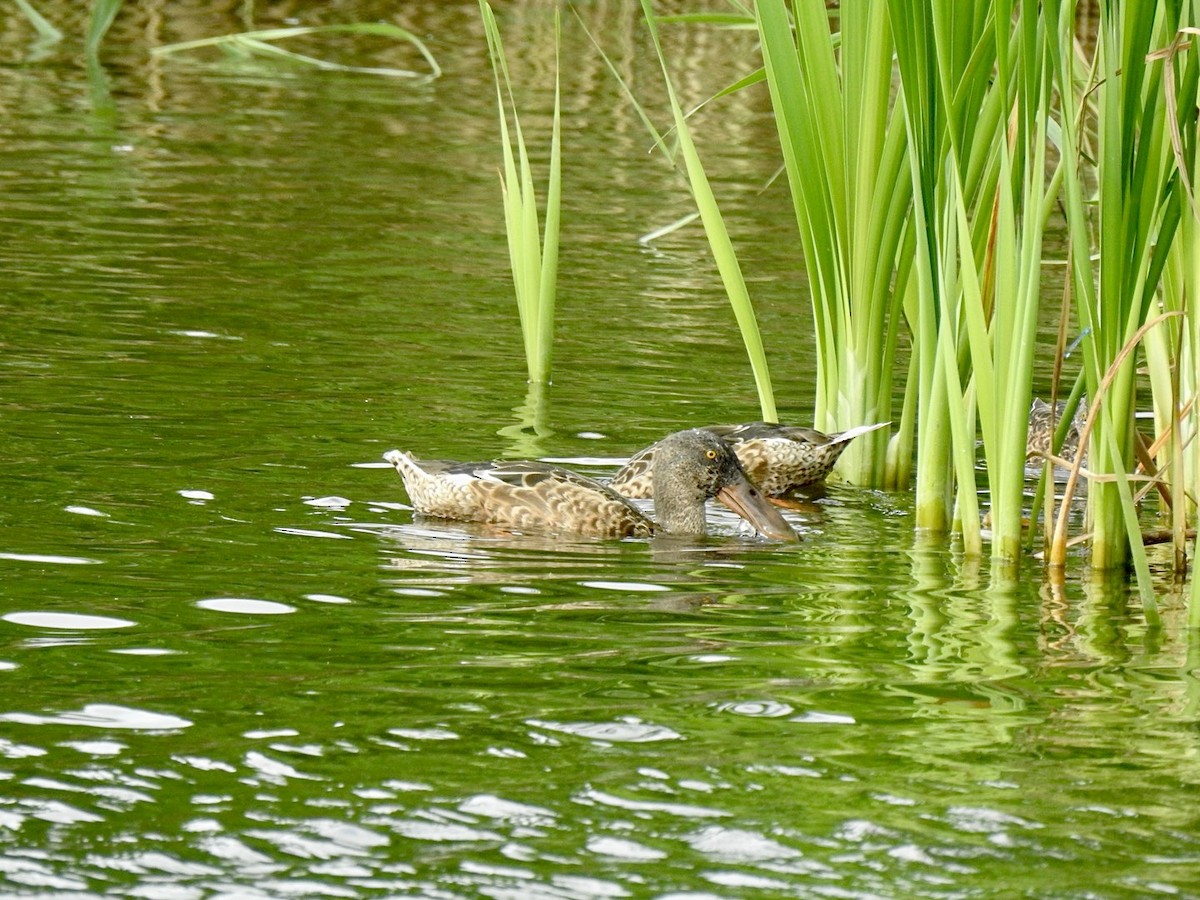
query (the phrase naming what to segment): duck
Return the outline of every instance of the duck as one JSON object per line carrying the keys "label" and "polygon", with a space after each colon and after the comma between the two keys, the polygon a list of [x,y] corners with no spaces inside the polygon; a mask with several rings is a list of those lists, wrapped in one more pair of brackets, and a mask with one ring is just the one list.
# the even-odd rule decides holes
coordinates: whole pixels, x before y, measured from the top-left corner
{"label": "duck", "polygon": [[705,502],[715,497],[768,538],[792,542],[799,540],[794,529],[747,476],[730,444],[712,432],[694,429],[674,433],[660,441],[649,469],[656,493],[655,520],[606,484],[563,467],[532,460],[498,460],[474,464],[420,459],[397,449],[383,455],[397,470],[415,510],[423,515],[495,525],[518,531],[535,531],[603,538],[647,537],[659,534],[698,536],[706,532]]}
{"label": "duck", "polygon": [[[1052,456],[1054,433],[1066,410],[1067,400],[1057,401],[1053,406],[1040,398],[1035,397],[1032,402],[1028,418],[1026,458],[1034,460],[1039,466],[1041,460]],[[1074,418],[1068,427],[1058,454],[1058,459],[1072,464],[1080,450],[1080,439],[1086,421],[1087,409],[1087,399],[1085,395],[1079,400]]]}
{"label": "duck", "polygon": [[[851,441],[858,436],[888,426],[890,421],[860,426],[840,433],[828,434],[810,428],[765,422],[753,422],[744,424],[706,426],[698,430],[714,435],[731,445],[746,474],[770,500],[779,500],[795,489],[823,481]],[[609,487],[624,497],[637,499],[655,497],[655,487],[651,472],[664,443],[660,441],[635,453],[608,482]]]}

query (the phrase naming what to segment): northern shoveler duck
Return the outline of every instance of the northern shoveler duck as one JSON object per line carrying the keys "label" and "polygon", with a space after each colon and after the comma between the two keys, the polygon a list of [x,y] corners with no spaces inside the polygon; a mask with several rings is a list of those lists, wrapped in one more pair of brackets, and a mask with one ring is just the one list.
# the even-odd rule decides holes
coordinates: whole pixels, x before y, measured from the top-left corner
{"label": "northern shoveler duck", "polygon": [[[1040,460],[1050,456],[1055,429],[1066,411],[1066,400],[1058,401],[1053,407],[1040,398],[1034,398],[1029,412],[1026,457]],[[1087,413],[1087,397],[1081,397],[1074,418],[1069,426],[1058,454],[1059,458],[1069,463],[1074,461],[1079,451],[1079,444]]]}
{"label": "northern shoveler duck", "polygon": [[[716,435],[731,445],[747,475],[770,498],[781,498],[796,488],[820,482],[827,476],[851,439],[886,426],[887,422],[861,426],[831,435],[808,428],[761,422],[737,425],[708,426],[700,430]],[[624,497],[645,498],[657,496],[651,472],[663,445],[661,441],[636,453],[607,484]]]}
{"label": "northern shoveler duck", "polygon": [[396,449],[383,455],[398,470],[414,508],[425,515],[497,525],[518,530],[548,531],[606,538],[647,536],[660,532],[684,535],[702,535],[706,530],[705,502],[714,496],[766,536],[791,542],[798,539],[794,530],[747,477],[730,445],[709,431],[691,430],[670,435],[658,444],[651,473],[656,495],[657,523],[608,486],[564,468],[533,461],[497,461],[474,464],[418,460]]}

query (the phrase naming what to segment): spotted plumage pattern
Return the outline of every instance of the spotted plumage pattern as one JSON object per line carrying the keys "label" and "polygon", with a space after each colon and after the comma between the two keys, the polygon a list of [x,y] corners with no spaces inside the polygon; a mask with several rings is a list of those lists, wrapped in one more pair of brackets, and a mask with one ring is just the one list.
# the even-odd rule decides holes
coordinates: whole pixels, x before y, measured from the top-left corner
{"label": "spotted plumage pattern", "polygon": [[[1027,457],[1038,461],[1051,454],[1054,433],[1066,410],[1066,401],[1058,401],[1053,407],[1040,398],[1034,398],[1029,413],[1027,439]],[[1075,415],[1063,440],[1063,444],[1057,456],[1068,462],[1073,462],[1079,452],[1080,439],[1086,421],[1087,407],[1086,397],[1082,397],[1077,407]]]}
{"label": "spotted plumage pattern", "polygon": [[[720,437],[731,445],[748,477],[770,498],[782,497],[797,488],[823,481],[851,441],[856,437],[886,426],[887,422],[862,426],[831,435],[810,428],[756,422],[747,424],[707,426],[703,429]],[[625,498],[653,498],[652,467],[661,445],[657,443],[636,453],[607,484]]]}
{"label": "spotted plumage pattern", "polygon": [[414,509],[423,514],[442,518],[491,524],[519,531],[554,530],[604,538],[652,535],[656,524],[627,500],[604,485],[566,469],[532,461],[498,461],[479,463],[450,463],[442,460],[417,460],[410,454],[392,450],[384,457],[398,469]]}

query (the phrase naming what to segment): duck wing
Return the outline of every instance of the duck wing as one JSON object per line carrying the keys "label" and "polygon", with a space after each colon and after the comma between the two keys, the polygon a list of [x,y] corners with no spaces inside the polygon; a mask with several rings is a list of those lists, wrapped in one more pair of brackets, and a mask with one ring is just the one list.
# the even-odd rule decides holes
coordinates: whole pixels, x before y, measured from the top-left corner
{"label": "duck wing", "polygon": [[811,428],[760,423],[731,427],[725,439],[731,442],[748,475],[757,482],[768,496],[781,496],[795,489],[824,481],[853,438],[886,426],[886,422],[859,426],[839,433],[827,434]]}
{"label": "duck wing", "polygon": [[405,485],[416,509],[427,515],[493,524],[516,530],[567,533],[599,537],[646,536],[654,532],[654,523],[630,502],[599,482],[564,468],[534,461],[498,460],[484,463],[454,463],[442,461],[420,461],[418,465],[428,478],[438,485],[438,491],[416,489],[405,477]]}
{"label": "duck wing", "polygon": [[652,468],[659,445],[655,443],[641,450],[629,459],[607,483],[608,487],[623,497],[638,499],[648,499],[653,497]]}

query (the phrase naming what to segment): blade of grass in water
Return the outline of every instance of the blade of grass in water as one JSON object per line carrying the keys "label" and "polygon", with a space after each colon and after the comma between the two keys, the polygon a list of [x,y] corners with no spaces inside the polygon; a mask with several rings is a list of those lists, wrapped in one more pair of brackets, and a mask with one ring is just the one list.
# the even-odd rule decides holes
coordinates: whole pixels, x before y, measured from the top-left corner
{"label": "blade of grass in water", "polygon": [[[556,292],[561,196],[560,94],[557,73],[544,232],[539,227],[537,198],[529,159],[515,104],[500,32],[490,5],[484,0],[479,2],[495,80],[504,165],[501,181],[510,258],[530,381],[548,383],[550,379],[553,324]],[[511,140],[508,123],[509,107],[512,107],[513,125]],[[556,13],[556,49],[558,45],[559,18]]]}
{"label": "blade of grass in water", "polygon": [[[155,47],[150,52],[155,55],[171,55],[209,47],[215,47],[240,55],[269,55],[283,58],[326,70],[412,78],[432,79],[440,76],[441,69],[435,58],[422,41],[410,31],[389,23],[352,23],[348,24],[271,29],[219,36]],[[290,38],[327,33],[345,33],[386,37],[407,42],[415,47],[429,66],[428,72],[386,67],[363,67],[339,64],[276,47],[273,42]]]}
{"label": "blade of grass in water", "polygon": [[748,353],[759,397],[762,416],[766,421],[777,421],[777,414],[766,357],[750,297],[730,238],[698,153],[692,140],[686,118],[675,92],[659,37],[650,0],[640,0],[662,70],[671,107],[681,154],[684,160],[692,191],[707,237]]}
{"label": "blade of grass in water", "polygon": [[123,0],[93,0],[85,42],[85,53],[90,56],[94,56],[98,51],[100,44],[115,18],[121,7]]}
{"label": "blade of grass in water", "polygon": [[55,42],[62,40],[62,33],[39,13],[28,0],[16,0],[17,6],[25,15],[43,40]]}
{"label": "blade of grass in water", "polygon": [[[803,0],[792,5],[795,28],[784,0],[759,0],[756,10],[763,61],[810,286],[817,356],[817,378],[813,425],[823,431],[837,431],[863,423],[890,419],[894,354],[901,323],[900,308],[911,251],[904,244],[904,226],[911,193],[902,117],[890,115],[892,41],[886,4],[857,4],[841,9],[842,34],[831,33],[828,12],[822,0]],[[880,486],[890,480],[886,432],[881,431],[852,442],[839,463],[839,473],[854,483]],[[891,475],[906,467],[902,452],[892,456]]]}
{"label": "blade of grass in water", "polygon": [[[1062,123],[1063,156],[1066,160],[1065,209],[1072,246],[1071,258],[1078,317],[1089,333],[1083,344],[1085,370],[1093,414],[1088,417],[1088,468],[1098,475],[1088,492],[1088,520],[1091,527],[1091,565],[1098,570],[1120,567],[1132,558],[1147,615],[1153,611],[1153,592],[1128,480],[1134,459],[1134,411],[1138,378],[1134,350],[1150,317],[1157,313],[1162,268],[1175,236],[1182,193],[1172,188],[1179,178],[1167,128],[1162,69],[1147,61],[1153,48],[1169,43],[1178,31],[1180,15],[1195,15],[1188,7],[1149,0],[1133,0],[1125,4],[1101,2],[1095,54],[1095,81],[1087,93],[1088,106],[1076,100],[1075,20],[1052,3],[1045,7],[1054,39],[1049,41],[1060,95],[1072,104]],[[1095,196],[1089,196],[1090,163],[1083,149],[1083,138],[1093,117],[1096,137]],[[1065,557],[1065,529],[1058,527],[1051,545],[1051,562],[1061,565]],[[1095,247],[1087,242],[1090,228],[1099,236]]]}

